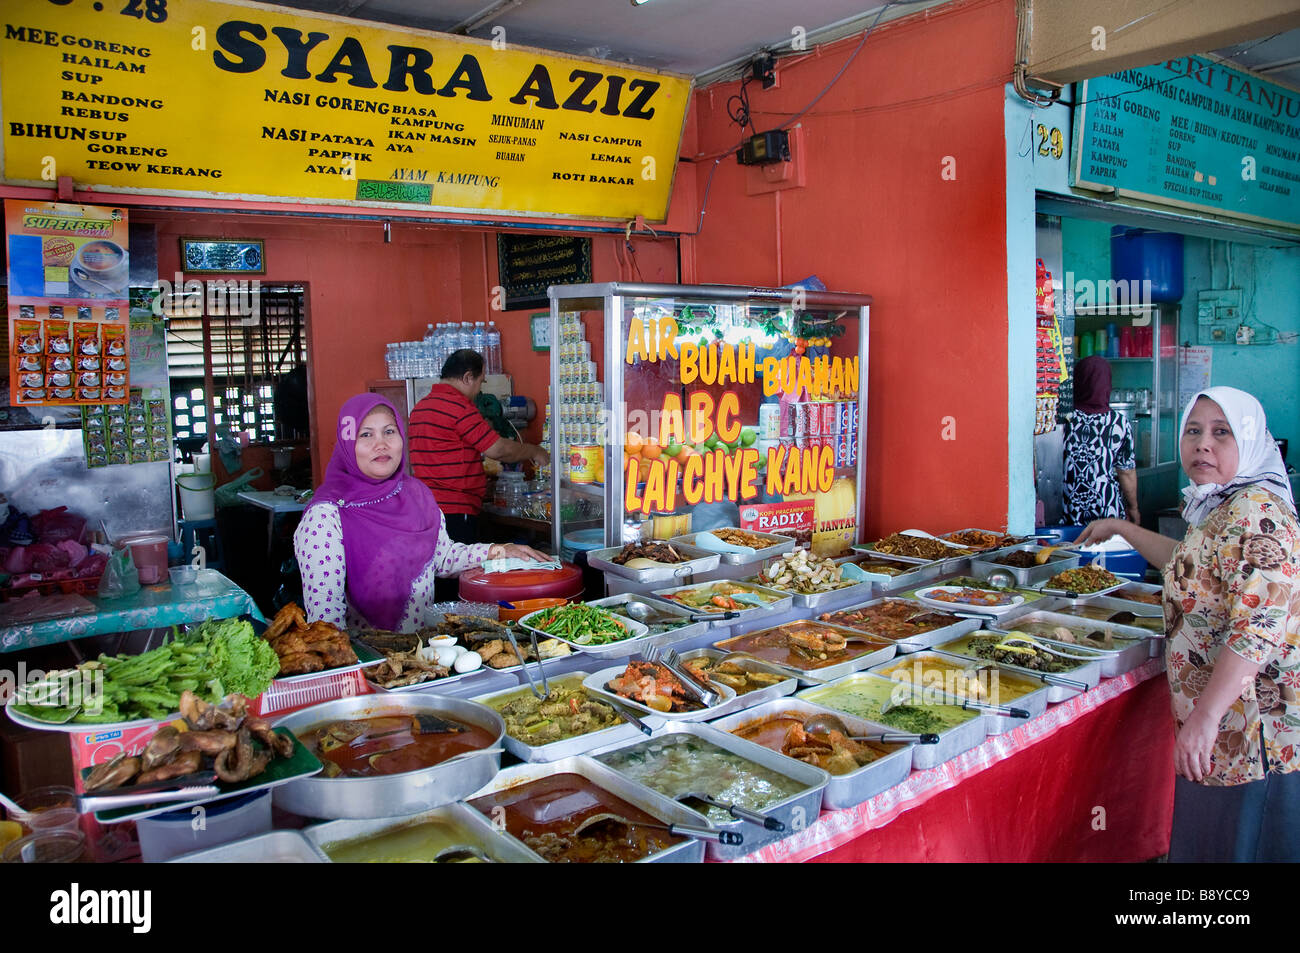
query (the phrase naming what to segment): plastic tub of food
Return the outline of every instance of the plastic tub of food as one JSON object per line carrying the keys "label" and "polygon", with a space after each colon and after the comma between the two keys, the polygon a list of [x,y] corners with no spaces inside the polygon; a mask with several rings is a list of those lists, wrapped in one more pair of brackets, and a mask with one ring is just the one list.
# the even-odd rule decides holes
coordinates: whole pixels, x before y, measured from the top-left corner
{"label": "plastic tub of food", "polygon": [[[202,850],[265,833],[271,830],[272,791],[264,790],[248,795],[227,799],[209,804],[165,813],[136,821],[142,860],[147,863],[162,862],[176,856]],[[196,811],[202,811],[203,824],[195,825]]]}

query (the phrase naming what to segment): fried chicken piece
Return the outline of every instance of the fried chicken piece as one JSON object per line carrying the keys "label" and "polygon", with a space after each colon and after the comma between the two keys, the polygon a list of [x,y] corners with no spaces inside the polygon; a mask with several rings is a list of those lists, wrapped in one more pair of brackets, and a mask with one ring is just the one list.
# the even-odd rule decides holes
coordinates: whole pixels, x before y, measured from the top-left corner
{"label": "fried chicken piece", "polygon": [[306,652],[301,652],[281,657],[281,675],[295,675],[321,671],[325,667],[322,658],[318,655]]}
{"label": "fried chicken piece", "polygon": [[291,602],[278,612],[264,634],[265,639],[271,640],[288,630],[307,627],[306,619],[300,607],[295,603]]}
{"label": "fried chicken piece", "polygon": [[282,634],[270,642],[272,648],[282,660],[287,656],[309,652],[306,641],[301,632],[296,630]]}
{"label": "fried chicken piece", "polygon": [[521,661],[512,648],[508,647],[486,660],[486,664],[491,667],[497,669],[502,669],[511,667],[521,664]]}
{"label": "fried chicken piece", "polygon": [[485,663],[490,661],[493,657],[505,650],[505,643],[499,639],[494,639],[473,650],[482,658]]}
{"label": "fried chicken piece", "polygon": [[171,761],[139,775],[135,782],[137,784],[146,784],[178,778],[199,771],[202,761],[202,755],[197,751],[183,751]]}
{"label": "fried chicken piece", "polygon": [[330,668],[356,664],[358,660],[355,654],[349,645],[339,645],[329,644],[323,651],[315,649],[323,658],[326,667]]}

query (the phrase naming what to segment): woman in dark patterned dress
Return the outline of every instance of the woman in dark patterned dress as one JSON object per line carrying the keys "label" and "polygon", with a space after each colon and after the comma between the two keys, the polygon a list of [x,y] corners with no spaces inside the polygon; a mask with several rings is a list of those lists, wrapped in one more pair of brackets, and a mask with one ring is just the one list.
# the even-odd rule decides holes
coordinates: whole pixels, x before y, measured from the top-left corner
{"label": "woman in dark patterned dress", "polygon": [[1111,371],[1108,361],[1098,356],[1091,356],[1078,362],[1075,369],[1074,412],[1067,425],[1064,443],[1064,506],[1066,523],[1081,524],[1107,518],[1126,518],[1133,523],[1140,523],[1133,435],[1126,416],[1110,409]]}

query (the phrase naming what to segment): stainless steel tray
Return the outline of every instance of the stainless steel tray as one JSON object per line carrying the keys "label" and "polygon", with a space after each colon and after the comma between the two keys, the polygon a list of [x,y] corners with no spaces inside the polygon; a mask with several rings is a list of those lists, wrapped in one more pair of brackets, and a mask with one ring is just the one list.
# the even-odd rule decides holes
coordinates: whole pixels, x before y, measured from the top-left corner
{"label": "stainless steel tray", "polygon": [[[917,745],[913,747],[913,767],[919,770],[929,769],[983,743],[988,733],[987,717],[978,712],[971,711],[969,719],[949,729],[938,733],[940,740],[937,745]],[[834,703],[822,700],[828,692],[838,686],[862,683],[868,686],[879,684],[890,685],[890,680],[865,672],[860,672],[849,676],[831,686],[824,686],[803,690],[795,697],[842,714],[841,709],[836,708]],[[882,731],[897,731],[900,729],[864,718]]]}
{"label": "stainless steel tray", "polygon": [[[1102,659],[1098,657],[1095,661],[1082,662],[1074,668],[1057,674],[1064,678],[1082,683],[1084,688],[1078,689],[1064,685],[1047,683],[1051,686],[1046,699],[1050,703],[1060,702],[1079,694],[1083,691],[1095,687],[1100,680]],[[979,658],[973,652],[964,650],[963,643],[970,638],[992,635],[1004,636],[1008,634],[1006,630],[996,629],[988,629],[977,632],[969,632],[949,641],[936,646],[936,650],[945,653],[973,659]],[[1015,672],[1042,679],[1042,674],[1034,670],[1004,663],[997,663]]]}
{"label": "stainless steel tray", "polygon": [[[979,628],[983,623],[984,619],[959,617],[959,621],[944,627],[916,635],[894,640],[900,653],[922,650]],[[902,601],[915,605],[918,613],[930,611],[945,611],[932,609],[913,599],[906,599],[896,596],[885,596],[841,608],[835,611],[853,611],[889,601]],[[843,627],[875,635],[865,624],[858,626],[836,623]],[[889,638],[880,634],[879,638]]]}
{"label": "stainless steel tray", "polygon": [[[724,823],[712,822],[711,827],[736,831],[744,837],[744,844],[737,846],[726,846],[714,843],[708,844],[708,856],[715,860],[731,860],[751,853],[765,845],[802,830],[819,818],[824,790],[830,777],[825,771],[788,758],[780,754],[742,740],[706,724],[678,724],[669,725],[653,739],[644,739],[634,744],[652,744],[673,735],[686,734],[695,736],[806,786],[805,790],[765,808],[763,812],[780,820],[785,826],[785,832],[768,831],[756,824],[734,819]],[[625,745],[615,749],[607,749],[592,755],[598,762],[613,750],[623,750],[634,745]],[[687,808],[698,824],[708,822],[706,817]],[[628,778],[629,783],[642,786]]]}
{"label": "stainless steel tray", "polygon": [[[1131,644],[1111,650],[1085,646],[1088,650],[1096,653],[1102,658],[1101,677],[1113,677],[1127,673],[1151,657],[1149,641],[1153,636],[1147,630],[1137,627],[1086,619],[1042,610],[1037,610],[1018,616],[1009,627],[1013,629],[1026,622],[1041,622],[1073,627],[1095,629],[1109,633],[1114,638],[1133,640]],[[1036,639],[1070,650],[1079,647],[1072,643],[1065,643],[1047,636],[1030,633]]]}
{"label": "stainless steel tray", "polygon": [[[689,619],[693,614],[679,605],[629,592],[590,601],[589,604],[606,608],[631,602],[640,602],[656,613]],[[653,622],[644,623],[652,630],[650,635],[637,641],[641,645],[651,644],[660,645],[670,645],[705,633],[710,627],[710,620],[701,620],[673,629],[658,633],[653,632]]]}
{"label": "stainless steel tray", "polygon": [[[855,598],[869,597],[875,584],[871,581],[863,581],[831,591],[808,594],[790,592],[795,607],[811,609],[819,609],[827,603],[850,601]],[[770,584],[759,581],[757,576],[752,576],[739,581],[770,589],[774,588]],[[785,592],[788,590],[776,589],[775,591]]]}
{"label": "stainless steel tray", "polygon": [[[799,686],[798,678],[789,677],[773,685],[743,694],[737,694],[733,700],[716,708],[710,718],[717,718],[761,705],[775,699],[793,694]],[[700,648],[681,653],[680,658],[683,662],[696,658],[721,658],[725,653],[709,648]]]}
{"label": "stainless steel tray", "polygon": [[[373,818],[416,813],[458,800],[493,777],[500,768],[501,752],[458,760],[450,759],[436,765],[402,773],[364,777],[306,777],[274,788],[274,806],[310,819]],[[504,722],[494,710],[468,701],[436,695],[380,695],[370,694],[328,701],[284,715],[274,722],[275,727],[285,727],[296,734],[333,721],[389,715],[432,714],[483,728],[491,735],[490,748],[497,748],[504,733]]]}
{"label": "stainless steel tray", "polygon": [[912,566],[910,570],[893,576],[879,574],[866,570],[882,591],[898,591],[916,587],[936,578],[939,574],[941,564],[937,562],[927,563],[919,563],[899,557],[873,554],[857,553],[857,559],[869,558],[878,559]]}
{"label": "stainless steel tray", "polygon": [[583,683],[587,690],[598,697],[627,707],[651,728],[656,729],[665,722],[701,721],[713,717],[716,710],[720,709],[735,698],[735,691],[724,685],[717,685],[714,689],[721,697],[712,707],[696,711],[677,713],[656,711],[637,701],[620,696],[605,688],[608,682],[626,670],[625,664],[603,669],[587,676]]}
{"label": "stainless steel tray", "polygon": [[881,558],[885,558],[896,561],[909,563],[919,566],[936,567],[944,560],[931,560],[920,557],[912,557],[890,553],[879,552],[875,548],[875,541],[868,543],[853,544],[852,549],[857,552]]}
{"label": "stainless steel tray", "polygon": [[610,574],[625,578],[642,585],[654,583],[670,583],[674,580],[687,578],[694,574],[716,569],[720,561],[720,554],[685,544],[675,543],[671,544],[684,555],[690,557],[687,562],[640,569],[632,569],[610,561],[621,552],[622,547],[611,547],[592,551],[587,554],[587,561],[590,566]]}
{"label": "stainless steel tray", "polygon": [[[789,593],[784,593],[751,583],[743,583],[766,594],[778,597],[766,605],[742,610],[736,610],[739,614],[732,619],[709,620],[712,627],[728,627],[768,614],[773,614],[785,611],[793,607],[793,598]],[[653,590],[651,595],[668,604],[677,606],[689,612],[690,608],[663,597],[680,591],[714,585],[729,580],[714,580],[715,581]],[[711,614],[705,612],[695,614]],[[719,612],[720,617],[725,613]]]}
{"label": "stainless steel tray", "polygon": [[[720,562],[727,565],[744,565],[765,560],[774,556],[793,550],[797,540],[780,534],[764,533],[751,530],[745,530],[739,527],[717,527],[718,530],[733,529],[771,540],[771,545],[757,550],[752,554],[719,552]],[[674,537],[668,541],[675,546],[679,544],[698,549],[695,545],[695,533]]]}
{"label": "stainless steel tray", "polygon": [[979,549],[968,546],[964,548],[975,549],[974,555],[967,558],[975,559],[995,554],[1001,554],[1014,548],[1035,541],[1014,534],[998,532],[976,527],[968,527],[942,534],[936,534],[947,542],[958,542],[950,538],[956,534],[967,532],[977,532],[1022,539],[1020,543],[1012,543],[1001,545],[986,549]]}
{"label": "stainless steel tray", "polygon": [[[503,770],[487,785],[475,792],[467,801],[558,774],[577,774],[663,822],[697,827],[712,828],[706,819],[694,811],[650,789],[635,783],[590,757],[570,757],[559,761],[543,764],[526,764]],[[696,863],[704,861],[705,842],[687,837],[683,842],[643,859],[637,863]],[[508,839],[535,860],[545,862],[542,858],[506,832],[500,832],[498,836]],[[479,814],[474,807],[467,807]]]}
{"label": "stainless steel tray", "polygon": [[[620,720],[617,725],[543,745],[533,746],[507,733],[502,740],[503,746],[522,761],[530,763],[552,762],[642,735],[638,728],[627,722]],[[475,697],[474,701],[486,705],[499,713],[503,704],[516,698],[533,694],[526,685]],[[583,682],[591,673],[578,671],[547,679],[551,687],[583,688]],[[599,700],[599,695],[588,693]]]}
{"label": "stainless steel tray", "polygon": [[[1002,734],[1045,712],[1048,701],[1049,685],[1040,682],[1040,688],[1008,701],[992,697],[987,700],[989,704],[1018,708],[1028,712],[1028,718],[1023,719],[985,711],[986,729],[989,735]],[[893,680],[885,671],[899,665],[915,664],[931,657],[966,662],[964,657],[931,650],[911,654],[868,670],[872,674]],[[989,667],[996,669],[1004,669],[999,664],[990,662]],[[942,691],[949,695],[946,681]],[[1012,670],[1008,667],[1005,672],[1012,675]],[[923,680],[922,688],[929,691]],[[959,701],[961,696],[952,696]],[[1017,672],[1022,677],[1027,677]]]}
{"label": "stainless steel tray", "polygon": [[[887,644],[881,648],[866,652],[848,660],[820,668],[798,669],[776,663],[781,668],[800,672],[800,683],[808,685],[829,682],[892,658],[897,652],[897,645],[887,640],[872,636]],[[758,629],[713,643],[713,649],[723,653],[735,650],[729,644],[740,639],[744,639],[788,625],[796,625],[806,622],[851,635],[862,635],[861,631],[817,620],[795,620],[765,629]],[[807,675],[816,681],[803,677]]]}
{"label": "stainless steel tray", "polygon": [[301,832],[296,830],[275,830],[171,858],[166,863],[315,863],[329,862],[327,857]]}
{"label": "stainless steel tray", "polygon": [[1079,563],[1078,553],[1063,555],[1053,553],[1045,564],[1030,567],[1020,568],[999,564],[995,560],[1012,552],[1023,551],[1037,553],[1045,547],[1030,543],[1011,547],[988,554],[972,557],[971,564],[971,573],[978,578],[986,578],[994,571],[1005,571],[1014,577],[1017,585],[1027,587],[1042,583],[1058,572],[1077,567]]}
{"label": "stainless steel tray", "polygon": [[463,828],[471,836],[472,846],[480,846],[486,855],[500,863],[541,863],[542,859],[511,836],[495,829],[489,820],[480,813],[462,802],[457,802],[429,811],[409,816],[368,819],[344,819],[311,826],[301,832],[326,862],[332,862],[324,849],[325,845],[369,838],[398,829],[433,821],[440,821]]}
{"label": "stainless steel tray", "polygon": [[[822,809],[835,810],[852,807],[904,781],[912,769],[914,752],[922,746],[902,745],[899,749],[847,774],[831,774],[823,794]],[[799,698],[770,700],[763,705],[708,723],[719,730],[730,732],[745,725],[781,715],[794,714],[803,719],[832,711]],[[835,713],[856,736],[896,731],[844,713]],[[764,747],[754,742],[741,739],[747,746]]]}

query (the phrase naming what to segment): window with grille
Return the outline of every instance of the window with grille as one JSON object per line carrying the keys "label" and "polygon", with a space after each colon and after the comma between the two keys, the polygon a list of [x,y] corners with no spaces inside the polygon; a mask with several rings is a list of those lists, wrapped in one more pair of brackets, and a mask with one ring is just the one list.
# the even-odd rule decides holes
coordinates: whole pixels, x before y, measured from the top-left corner
{"label": "window with grille", "polygon": [[[186,305],[179,294],[168,313],[168,363],[173,402],[173,430],[179,454],[198,449],[205,441],[228,434],[248,433],[250,441],[268,442],[295,437],[277,418],[275,394],[281,379],[306,363],[304,328],[304,289],[300,286],[261,286],[256,308],[227,306],[219,299]],[[208,342],[205,350],[204,325],[208,326]]]}

